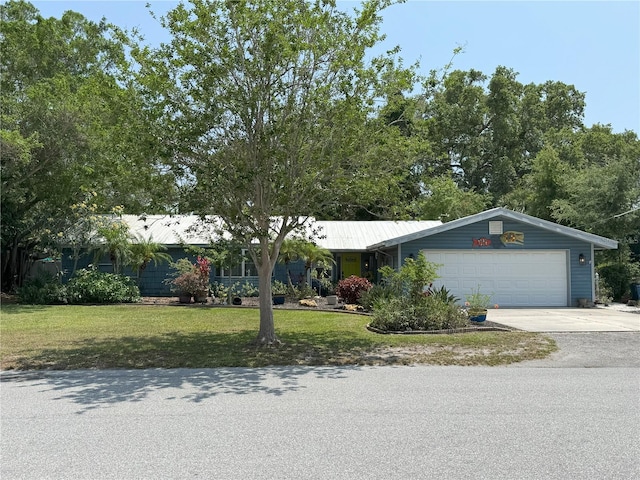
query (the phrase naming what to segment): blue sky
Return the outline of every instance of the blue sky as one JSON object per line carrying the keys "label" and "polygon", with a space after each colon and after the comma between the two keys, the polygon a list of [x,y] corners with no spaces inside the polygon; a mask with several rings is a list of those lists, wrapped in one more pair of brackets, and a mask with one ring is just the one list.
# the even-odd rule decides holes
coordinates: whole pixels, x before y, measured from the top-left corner
{"label": "blue sky", "polygon": [[[382,50],[398,45],[406,65],[420,59],[421,69],[426,73],[433,69],[439,70],[450,61],[454,47],[463,46],[465,51],[454,59],[453,68],[466,70],[472,68],[489,75],[501,64],[519,73],[518,80],[523,83],[540,83],[550,80],[571,84],[586,94],[585,125],[590,126],[595,123],[610,124],[615,132],[630,130],[640,133],[640,4],[637,0],[617,1],[428,1],[410,0],[403,4],[393,5],[384,12],[382,30],[387,35]],[[137,28],[150,44],[169,39],[156,20],[150,16],[145,6],[146,1],[54,1],[31,1],[44,16],[60,16],[64,10],[76,10],[94,21],[104,17],[109,21],[124,28]],[[153,10],[161,14],[176,5],[177,1],[149,0]],[[346,8],[358,6],[358,2],[339,1]]]}

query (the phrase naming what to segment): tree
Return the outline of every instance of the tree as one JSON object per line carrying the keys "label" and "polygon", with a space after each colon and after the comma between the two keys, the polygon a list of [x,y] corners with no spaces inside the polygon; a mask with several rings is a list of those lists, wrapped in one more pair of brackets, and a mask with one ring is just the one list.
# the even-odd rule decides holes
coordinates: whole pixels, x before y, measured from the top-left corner
{"label": "tree", "polygon": [[138,282],[142,273],[152,261],[156,266],[161,262],[172,262],[172,257],[166,253],[167,247],[156,242],[151,238],[147,239],[141,236],[137,236],[129,246],[130,253],[129,264],[136,273],[136,277]]}
{"label": "tree", "polygon": [[490,77],[476,70],[446,72],[442,80],[434,73],[424,82],[423,105],[416,113],[426,124],[420,131],[430,143],[431,154],[423,159],[421,169],[438,175],[449,173],[465,191],[474,190],[480,193],[491,193],[493,205],[511,191],[517,180],[531,171],[533,159],[544,146],[549,134],[557,131],[576,132],[581,130],[586,96],[570,85],[550,80],[540,85],[532,84],[524,85],[517,81],[517,73],[500,65]]}
{"label": "tree", "polygon": [[106,222],[98,227],[98,234],[100,238],[95,252],[94,263],[97,263],[104,255],[108,255],[112,265],[113,273],[120,274],[124,266],[131,264],[132,256],[131,242],[133,238],[130,233],[128,225],[121,218],[115,218]]}
{"label": "tree", "polygon": [[289,268],[289,264],[300,259],[300,253],[305,240],[298,238],[285,238],[280,248],[278,261],[284,264],[287,271],[288,286],[291,288],[293,285]]}
{"label": "tree", "polygon": [[474,191],[465,191],[461,188],[449,177],[444,175],[430,179],[425,187],[427,191],[424,195],[419,198],[410,206],[414,217],[420,219],[449,221],[478,213],[484,210],[490,201],[488,195],[478,193]]}
{"label": "tree", "polygon": [[8,1],[0,6],[0,84],[1,114],[2,208],[2,289],[9,290],[20,284],[35,250],[46,246],[51,233],[65,233],[74,226],[73,205],[80,205],[90,193],[97,210],[104,211],[121,204],[133,211],[161,209],[167,202],[167,194],[172,191],[170,173],[157,170],[149,145],[156,145],[147,134],[139,96],[130,86],[130,70],[125,55],[126,36],[104,21],[95,23],[72,11],[65,12],[60,19],[42,17],[32,4],[21,1]]}
{"label": "tree", "polygon": [[149,113],[161,115],[166,124],[167,165],[182,173],[183,208],[220,217],[226,230],[245,245],[258,270],[260,297],[260,325],[257,344],[274,344],[279,342],[275,332],[271,299],[271,274],[286,236],[307,223],[309,214],[332,202],[334,192],[364,172],[359,167],[362,145],[366,144],[362,131],[368,117],[374,112],[374,96],[381,91],[381,77],[396,66],[386,60],[374,59],[370,67],[365,64],[365,51],[378,41],[379,12],[389,1],[366,1],[352,16],[338,9],[333,1],[274,0],[244,1],[194,0],[189,7],[180,4],[161,21],[173,36],[171,42],[156,49],[134,49],[133,53],[140,61],[140,83],[149,103]]}
{"label": "tree", "polygon": [[311,242],[304,241],[300,245],[298,256],[305,264],[305,281],[308,281],[309,273],[314,266],[321,266],[325,268],[335,263],[332,253],[327,249],[318,246]]}

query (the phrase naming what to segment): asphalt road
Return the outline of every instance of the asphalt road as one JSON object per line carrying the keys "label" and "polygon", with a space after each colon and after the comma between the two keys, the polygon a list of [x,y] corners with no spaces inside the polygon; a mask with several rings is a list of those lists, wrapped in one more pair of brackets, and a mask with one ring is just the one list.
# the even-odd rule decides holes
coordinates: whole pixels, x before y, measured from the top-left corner
{"label": "asphalt road", "polygon": [[2,372],[1,397],[0,479],[15,479],[555,479],[631,479],[640,477],[640,334],[593,334],[568,335],[558,340],[564,352],[549,360],[508,367],[354,367],[185,370],[95,371],[28,373]]}

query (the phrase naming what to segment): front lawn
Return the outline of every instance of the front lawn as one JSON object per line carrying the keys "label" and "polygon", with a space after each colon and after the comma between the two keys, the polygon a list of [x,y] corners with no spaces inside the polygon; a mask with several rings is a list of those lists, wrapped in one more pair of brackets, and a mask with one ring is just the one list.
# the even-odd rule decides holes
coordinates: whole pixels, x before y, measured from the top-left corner
{"label": "front lawn", "polygon": [[366,330],[369,317],[341,313],[299,310],[274,310],[276,330],[284,345],[278,348],[256,348],[249,345],[258,332],[259,314],[258,309],[127,305],[103,306],[41,306],[1,305],[0,310],[0,368],[4,370],[58,369],[167,368],[255,367],[277,365],[356,365],[409,364],[416,363],[446,365],[497,365],[544,357],[557,349],[554,340],[541,335],[522,332],[481,332],[439,335],[379,335]]}

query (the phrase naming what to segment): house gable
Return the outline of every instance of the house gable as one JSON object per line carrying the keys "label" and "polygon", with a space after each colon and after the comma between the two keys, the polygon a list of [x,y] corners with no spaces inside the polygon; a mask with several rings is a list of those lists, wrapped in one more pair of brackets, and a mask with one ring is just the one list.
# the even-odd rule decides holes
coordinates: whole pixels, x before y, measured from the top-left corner
{"label": "house gable", "polygon": [[[435,261],[443,264],[441,278],[447,278],[459,297],[464,298],[463,290],[468,294],[478,279],[482,279],[500,293],[517,284],[522,285],[520,292],[515,292],[511,298],[520,297],[519,301],[511,300],[509,306],[526,305],[536,282],[540,292],[537,301],[539,306],[575,306],[582,297],[592,301],[594,297],[594,249],[599,248],[617,248],[616,241],[590,234],[504,209],[493,210],[461,219],[415,234],[397,238],[373,247],[397,256],[397,265],[404,263],[405,259],[417,256],[421,252],[428,252],[431,258],[448,259],[448,263]],[[546,304],[545,294],[554,282],[560,282],[563,294]],[[478,262],[487,264],[486,270],[476,272]],[[539,268],[534,259],[549,263],[547,267]],[[460,278],[454,279],[455,272],[459,272]]]}
{"label": "house gable", "polygon": [[483,224],[491,220],[513,221],[519,224],[532,226],[538,229],[562,235],[591,244],[600,249],[615,249],[619,246],[617,241],[558,224],[504,208],[499,207],[453,221],[417,232],[383,241],[369,246],[368,248],[373,250],[382,248],[386,248],[406,243],[421,238],[435,235],[475,224]]}

